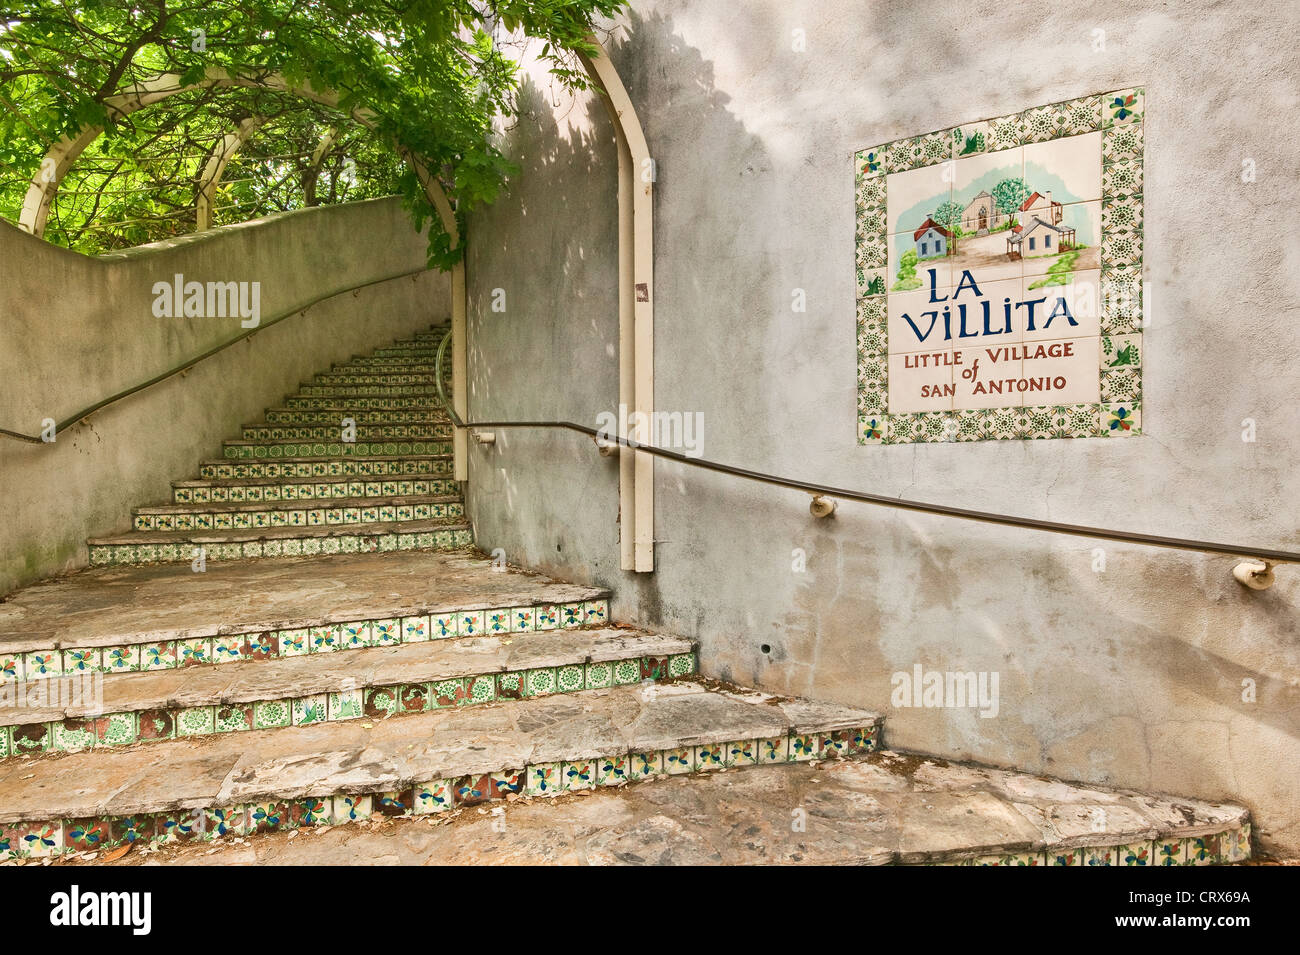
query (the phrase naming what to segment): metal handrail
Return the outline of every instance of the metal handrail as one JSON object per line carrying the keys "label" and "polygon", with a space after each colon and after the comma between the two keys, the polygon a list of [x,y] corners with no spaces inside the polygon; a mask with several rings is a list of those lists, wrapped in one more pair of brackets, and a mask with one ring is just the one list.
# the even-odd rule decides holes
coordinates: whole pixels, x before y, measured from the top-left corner
{"label": "metal handrail", "polygon": [[608,445],[618,445],[694,467],[820,496],[861,502],[898,509],[980,522],[1125,543],[1252,559],[1272,564],[1300,564],[1300,553],[1145,534],[1048,521],[913,501],[778,476],[686,455],[568,421],[463,421],[453,408],[446,394],[443,379],[443,358],[452,333],[448,330],[438,348],[435,380],[438,396],[456,428],[516,428],[569,430],[584,434]]}
{"label": "metal handrail", "polygon": [[[249,330],[219,345],[184,363],[139,384],[99,401],[62,422],[55,423],[55,434],[61,433],[98,410],[186,371],[205,360],[244,340],[297,314],[305,314],[307,310],[324,301],[344,294],[398,279],[422,274],[431,270],[426,267],[363,283],[341,290],[324,294],[266,321],[261,321],[257,327]],[[47,443],[42,437],[0,428],[0,436],[35,444]]]}

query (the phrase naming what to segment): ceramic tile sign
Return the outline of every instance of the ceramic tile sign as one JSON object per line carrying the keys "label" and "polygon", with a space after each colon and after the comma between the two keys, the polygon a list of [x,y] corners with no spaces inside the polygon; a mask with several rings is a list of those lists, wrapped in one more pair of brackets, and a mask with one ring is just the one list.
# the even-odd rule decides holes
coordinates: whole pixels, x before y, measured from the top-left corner
{"label": "ceramic tile sign", "polygon": [[1144,90],[1133,89],[1095,95],[898,141],[855,153],[858,394],[858,443],[875,444],[1002,439],[1129,436],[1141,432],[1141,374],[1142,185]]}

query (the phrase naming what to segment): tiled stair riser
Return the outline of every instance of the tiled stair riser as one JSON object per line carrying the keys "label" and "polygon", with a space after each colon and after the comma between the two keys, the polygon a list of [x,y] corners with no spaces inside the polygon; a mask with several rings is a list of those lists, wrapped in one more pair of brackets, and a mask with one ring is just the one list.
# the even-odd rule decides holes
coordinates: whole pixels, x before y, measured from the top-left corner
{"label": "tiled stair riser", "polygon": [[341,532],[322,537],[315,536],[224,543],[110,544],[90,546],[90,565],[95,566],[192,562],[201,550],[206,561],[293,557],[356,553],[369,553],[399,550],[447,550],[472,546],[473,536],[469,528],[453,527],[445,530],[410,533],[396,532],[353,534]]}
{"label": "tiled stair riser", "polygon": [[562,763],[542,764],[459,778],[430,780],[396,791],[358,792],[294,800],[270,800],[227,808],[206,808],[123,817],[108,817],[0,825],[0,858],[38,858],[119,846],[129,842],[154,843],[211,840],[319,825],[339,825],[388,816],[426,815],[485,803],[512,795],[549,796],[638,782],[658,777],[778,762],[798,762],[847,757],[878,748],[880,727],[878,723],[867,727],[816,734],[729,742],[639,753],[623,753]]}
{"label": "tiled stair riser", "polygon": [[[244,441],[284,442],[289,441],[342,441],[342,426],[338,423],[327,426],[261,425],[245,426],[242,431]],[[357,441],[418,440],[450,440],[453,430],[450,424],[417,424],[408,425],[369,425],[355,424],[355,437]]]}
{"label": "tiled stair riser", "polygon": [[1073,849],[980,856],[939,861],[933,864],[964,866],[1103,866],[1138,867],[1202,866],[1245,862],[1251,858],[1251,826],[1247,822],[1243,826],[1204,836],[1161,838],[1120,845],[1081,847]]}
{"label": "tiled stair riser", "polygon": [[375,497],[388,497],[412,495],[429,496],[459,496],[459,483],[451,479],[403,479],[394,481],[342,481],[253,485],[220,485],[208,487],[176,487],[173,491],[173,501],[178,504],[228,504]]}
{"label": "tiled stair riser", "polygon": [[442,407],[438,396],[417,397],[389,397],[372,393],[368,395],[356,395],[341,399],[333,400],[327,397],[292,395],[284,398],[284,407],[291,409],[303,409],[309,411],[314,411],[324,408],[337,408],[339,404],[344,403],[350,408],[361,410],[400,411],[414,410],[437,411]]}
{"label": "tiled stair riser", "polygon": [[376,373],[370,374],[354,372],[327,372],[316,374],[309,384],[319,386],[372,386],[386,388],[393,386],[414,386],[418,385],[433,386],[436,380],[436,373],[431,371],[418,373]]}
{"label": "tiled stair riser", "polygon": [[215,512],[189,511],[177,513],[136,515],[133,519],[133,529],[141,531],[188,531],[250,529],[276,527],[310,527],[418,521],[463,518],[464,503],[453,501],[442,503],[387,504],[379,506],[319,507],[304,509],[279,509]]}
{"label": "tiled stair riser", "polygon": [[299,697],[107,714],[98,717],[4,727],[0,732],[9,736],[0,746],[10,756],[77,751],[241,731],[284,728],[360,718],[379,719],[434,710],[537,697],[692,675],[696,668],[695,654],[689,653],[666,657],[640,657],[586,664],[579,663],[536,670],[483,674],[439,681],[351,688]]}
{"label": "tiled stair riser", "polygon": [[270,461],[208,462],[200,466],[200,480],[221,480],[302,478],[381,477],[450,475],[453,469],[452,461],[448,457],[444,459],[429,458],[412,460],[371,460],[353,459],[317,461]]}
{"label": "tiled stair riser", "polygon": [[415,441],[396,442],[319,442],[307,443],[285,442],[254,444],[226,443],[222,455],[228,459],[271,459],[285,457],[393,456],[404,455],[443,455],[451,453],[451,442]]}
{"label": "tiled stair riser", "polygon": [[345,405],[333,406],[325,405],[317,409],[281,408],[270,409],[265,413],[266,422],[279,425],[332,425],[338,428],[338,422],[344,417],[351,417],[358,426],[366,424],[382,424],[390,422],[396,417],[409,424],[430,423],[441,424],[449,422],[447,414],[439,408],[421,408],[409,409],[396,413],[392,410],[359,410]]}
{"label": "tiled stair riser", "polygon": [[483,609],[472,608],[331,623],[315,627],[272,631],[253,631],[187,639],[126,644],[99,648],[71,648],[40,650],[0,656],[0,684],[95,672],[116,673],[163,670],[247,660],[297,656],[453,638],[608,626],[608,599],[590,601]]}
{"label": "tiled stair riser", "polygon": [[335,385],[305,384],[298,390],[297,397],[332,398],[374,397],[403,398],[421,398],[435,401],[439,398],[435,385],[394,385],[381,387],[373,385],[360,386],[352,385]]}

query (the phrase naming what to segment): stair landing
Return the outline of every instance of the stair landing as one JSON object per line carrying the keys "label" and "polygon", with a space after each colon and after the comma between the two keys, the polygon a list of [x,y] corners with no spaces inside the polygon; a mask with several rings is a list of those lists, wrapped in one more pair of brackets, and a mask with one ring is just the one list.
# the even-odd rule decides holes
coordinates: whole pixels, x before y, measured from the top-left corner
{"label": "stair landing", "polygon": [[[493,864],[652,865],[749,864],[826,865],[936,864],[957,865],[1194,865],[1242,861],[1249,855],[1250,826],[1244,809],[1195,801],[1073,785],[1021,774],[887,752],[828,762],[749,767],[741,771],[717,771],[553,798],[520,798],[495,811],[479,806],[435,817],[372,820],[363,824],[287,831],[219,843],[137,847],[120,864],[391,865],[482,865]],[[63,862],[91,861],[93,853]]]}

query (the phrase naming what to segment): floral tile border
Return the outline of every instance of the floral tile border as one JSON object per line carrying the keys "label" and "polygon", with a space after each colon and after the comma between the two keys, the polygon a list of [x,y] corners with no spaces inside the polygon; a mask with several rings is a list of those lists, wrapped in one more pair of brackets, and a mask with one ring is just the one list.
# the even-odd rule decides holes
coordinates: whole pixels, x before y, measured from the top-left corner
{"label": "floral tile border", "polygon": [[1107,336],[1121,336],[1140,353],[1144,226],[1143,173],[1145,89],[1134,88],[1087,96],[900,140],[855,152],[855,282],[858,301],[855,333],[858,362],[857,442],[861,445],[1048,438],[1126,437],[1141,434],[1141,367],[1138,363],[1117,374],[1110,367],[1102,371],[1101,401],[1080,405],[889,414],[887,399],[887,252],[885,222],[888,174],[1031,143],[1100,131],[1102,135],[1101,327],[1104,347]]}
{"label": "floral tile border", "polygon": [[313,527],[455,519],[464,518],[464,504],[459,501],[437,502],[424,501],[407,503],[339,506],[335,507],[319,506],[300,509],[292,508],[245,509],[218,511],[199,511],[183,508],[160,513],[135,514],[132,528],[137,531],[199,531],[253,529],[273,527]]}
{"label": "floral tile border", "polygon": [[[250,730],[276,729],[363,718],[382,719],[436,710],[599,689],[651,680],[660,681],[695,675],[698,658],[693,651],[659,658],[635,656],[592,664],[577,663],[534,670],[485,673],[425,682],[363,686],[309,695],[232,703],[121,712],[48,723],[22,724],[0,727],[0,755],[32,757],[54,752],[68,752]],[[850,745],[845,738],[830,745],[841,751]],[[719,766],[724,756],[714,753]]]}
{"label": "floral tile border", "polygon": [[224,443],[223,456],[229,459],[256,459],[288,457],[327,457],[433,455],[451,454],[451,441],[417,441],[384,442],[384,443],[360,441],[349,443],[340,441],[305,443],[284,442],[266,443],[250,443],[239,441],[228,441]]}
{"label": "floral tile border", "polygon": [[285,478],[342,477],[430,476],[452,474],[452,465],[449,456],[444,460],[417,459],[389,460],[340,459],[336,456],[335,460],[295,461],[235,461],[206,462],[200,466],[200,480],[274,479]]}
{"label": "floral tile border", "polygon": [[623,752],[565,762],[537,764],[469,776],[426,780],[400,790],[340,793],[330,796],[288,800],[270,799],[235,806],[142,814],[130,817],[112,816],[0,824],[0,860],[56,857],[70,853],[114,848],[129,843],[201,842],[318,825],[340,825],[383,817],[429,815],[519,795],[538,797],[554,796],[601,787],[619,786],[668,775],[668,755],[680,756],[689,773],[753,765],[744,755],[763,748],[784,753],[783,763],[849,757],[878,749],[880,723],[865,727],[812,734],[813,749],[798,752],[789,742],[795,735],[768,740],[744,740],[649,752]]}
{"label": "floral tile border", "polygon": [[[310,441],[332,441],[340,435],[341,424],[337,422],[327,425],[305,426],[289,424],[262,424],[243,426],[242,439],[246,441],[269,442]],[[356,426],[356,437],[358,441],[374,442],[398,439],[446,441],[452,438],[453,429],[450,424],[434,423],[392,424],[362,424],[358,422]]]}
{"label": "floral tile border", "polygon": [[[449,528],[445,530],[404,533],[362,534],[339,533],[324,537],[285,538],[253,541],[203,544],[204,556],[209,561],[310,556],[341,553],[367,553],[400,550],[447,550],[473,546],[473,534],[469,528]],[[90,565],[95,567],[160,563],[191,562],[196,556],[196,545],[189,542],[161,544],[105,544],[90,546]]]}
{"label": "floral tile border", "polygon": [[13,654],[0,653],[0,685],[96,672],[105,674],[161,670],[255,659],[271,659],[370,647],[427,642],[458,637],[608,626],[609,618],[608,597],[560,604],[546,602],[491,609],[465,608],[405,616],[333,622],[314,627],[269,631],[253,631],[168,641],[133,643],[107,647],[47,649]]}
{"label": "floral tile border", "polygon": [[396,480],[340,480],[309,482],[288,482],[269,484],[229,484],[199,485],[191,483],[173,488],[173,502],[177,504],[235,504],[307,500],[318,501],[345,498],[416,496],[458,497],[460,493],[459,483],[449,478],[401,477]]}

